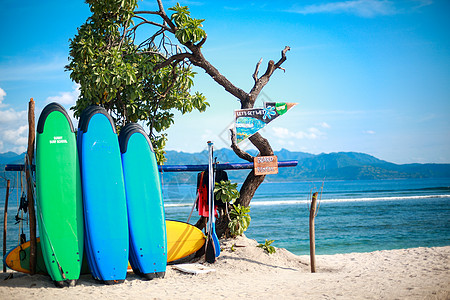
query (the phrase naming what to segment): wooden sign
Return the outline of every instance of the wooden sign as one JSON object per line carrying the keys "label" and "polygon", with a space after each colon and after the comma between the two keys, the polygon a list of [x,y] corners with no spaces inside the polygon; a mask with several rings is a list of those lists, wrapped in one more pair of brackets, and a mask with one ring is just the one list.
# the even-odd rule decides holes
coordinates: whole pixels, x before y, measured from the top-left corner
{"label": "wooden sign", "polygon": [[277,156],[259,156],[254,158],[254,169],[255,175],[260,175],[277,174],[278,172],[278,165]]}

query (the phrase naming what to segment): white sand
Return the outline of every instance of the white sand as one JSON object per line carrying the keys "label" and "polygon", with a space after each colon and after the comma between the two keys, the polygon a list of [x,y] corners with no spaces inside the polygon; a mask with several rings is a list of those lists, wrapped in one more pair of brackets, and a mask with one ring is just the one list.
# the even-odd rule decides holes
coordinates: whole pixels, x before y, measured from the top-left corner
{"label": "white sand", "polygon": [[[211,273],[195,275],[185,274],[168,265],[166,278],[149,281],[143,281],[130,272],[125,283],[112,286],[107,286],[96,283],[89,275],[83,275],[76,287],[59,289],[54,287],[50,277],[39,275],[32,276],[15,272],[12,279],[4,280],[9,273],[0,273],[0,299],[134,299],[239,299],[311,299],[450,299],[450,247],[419,248],[334,255],[321,255],[316,257],[317,273],[311,274],[309,266],[309,256],[297,256],[284,249],[277,249],[277,253],[270,255],[256,247],[256,241],[242,237],[222,242],[222,253],[215,263],[208,266],[217,270]],[[235,252],[230,251],[233,244],[244,247],[235,247]]]}

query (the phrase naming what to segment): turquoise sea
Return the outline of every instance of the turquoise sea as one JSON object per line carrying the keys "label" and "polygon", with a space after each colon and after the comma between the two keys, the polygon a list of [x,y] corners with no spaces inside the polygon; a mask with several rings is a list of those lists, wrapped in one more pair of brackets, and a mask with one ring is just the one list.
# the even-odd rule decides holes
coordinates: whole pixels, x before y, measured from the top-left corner
{"label": "turquoise sea", "polygon": [[[316,254],[329,254],[372,251],[404,248],[442,246],[450,245],[450,178],[440,179],[359,180],[349,181],[301,182],[262,183],[251,203],[251,225],[245,233],[247,237],[255,239],[260,243],[268,239],[275,239],[274,246],[286,248],[297,255],[309,254],[309,214],[308,205],[311,191],[319,191],[323,183],[323,191],[319,209],[315,220]],[[195,186],[178,184],[174,186],[166,186],[164,192],[166,207],[166,218],[187,220],[195,194]],[[194,209],[194,223],[199,217]]]}
{"label": "turquoise sea", "polygon": [[[444,246],[450,245],[450,178],[442,179],[359,180],[355,181],[295,182],[272,183],[266,182],[261,185],[251,203],[251,226],[245,233],[247,237],[255,239],[259,242],[269,239],[275,240],[273,246],[285,248],[296,254],[309,254],[309,232],[308,228],[309,216],[308,205],[311,191],[319,191],[323,184],[323,191],[317,216],[315,220],[316,240],[316,254],[329,254],[372,251],[402,248]],[[187,220],[195,198],[196,186],[192,184],[165,182],[163,177],[163,190],[165,205],[166,218],[183,221]],[[18,198],[22,192],[15,187],[11,192],[8,209],[8,221],[7,250],[11,249],[18,244],[21,223],[16,224],[15,217],[17,213]],[[3,187],[0,191],[0,213],[3,227],[5,191]],[[199,216],[195,209],[190,223],[195,223]],[[29,239],[27,220],[24,220],[24,232]]]}

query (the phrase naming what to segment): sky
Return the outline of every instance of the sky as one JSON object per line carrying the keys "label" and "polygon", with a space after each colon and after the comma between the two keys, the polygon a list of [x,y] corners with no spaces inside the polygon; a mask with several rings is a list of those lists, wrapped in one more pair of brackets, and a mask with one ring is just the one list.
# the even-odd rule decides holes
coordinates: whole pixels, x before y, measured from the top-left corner
{"label": "sky", "polygon": [[[227,1],[179,0],[180,4],[189,6],[192,17],[204,19],[204,29],[208,36],[203,48],[204,56],[224,75],[237,86],[248,92],[252,87],[256,63],[263,58],[260,73],[264,72],[269,60],[278,61],[285,45],[291,48],[282,66],[285,70],[276,70],[258,99],[256,106],[262,107],[264,101],[294,102],[299,104],[263,129],[260,133],[269,140],[274,150],[286,149],[316,154],[346,151],[362,152],[393,163],[450,163],[450,17],[450,0],[358,0],[336,1],[323,0],[311,1]],[[36,101],[36,121],[43,107],[51,102],[61,103],[68,111],[79,95],[79,88],[70,78],[64,67],[68,62],[69,40],[91,14],[88,5],[80,0],[53,1],[47,0],[0,0],[0,153],[11,151],[18,153],[25,151],[27,143],[27,108],[30,97]],[[194,68],[197,73],[193,90],[203,92],[211,105],[205,113],[175,114],[175,124],[167,131],[169,139],[166,150],[197,152],[207,149],[207,140],[213,141],[216,148],[230,148],[229,129],[233,122],[234,110],[240,108],[239,102],[211,79],[202,69]],[[157,6],[154,0],[138,1],[139,10],[155,10]],[[174,5],[177,1],[162,1],[166,9]],[[154,28],[147,27],[142,33],[150,35]],[[252,148],[244,141],[240,146],[244,149]]]}

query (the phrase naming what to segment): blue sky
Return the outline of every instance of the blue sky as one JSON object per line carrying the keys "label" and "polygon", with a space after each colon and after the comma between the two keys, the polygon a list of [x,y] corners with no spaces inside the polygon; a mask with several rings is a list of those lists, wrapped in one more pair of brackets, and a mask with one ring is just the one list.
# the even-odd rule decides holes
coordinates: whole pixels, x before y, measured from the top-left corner
{"label": "blue sky", "polygon": [[[203,26],[209,37],[203,49],[205,57],[236,85],[249,92],[253,82],[252,75],[257,62],[263,57],[262,72],[270,59],[277,61],[283,48],[288,44],[291,48],[283,65],[286,71],[276,71],[257,102],[260,107],[264,100],[299,103],[289,113],[269,124],[262,132],[276,150],[283,148],[317,154],[344,151],[364,152],[385,160],[397,163],[427,162],[450,163],[450,22],[449,18],[450,2],[445,0],[397,1],[358,0],[338,1],[191,1],[179,1],[189,6],[194,17],[206,19]],[[76,101],[78,90],[64,69],[68,56],[68,41],[90,15],[89,7],[81,1],[26,1],[1,0],[0,12],[0,153],[10,151],[21,152],[25,150],[27,137],[27,102],[32,97],[36,100],[37,116],[48,102],[58,101],[68,108]],[[212,140],[218,148],[229,147],[228,128],[232,123],[234,110],[239,108],[239,103],[198,68],[194,90],[203,91],[211,105],[207,112],[176,116],[175,125],[168,130],[169,138],[167,149],[190,152],[205,150],[207,140]],[[139,9],[155,9],[156,0],[139,1]],[[176,1],[163,1],[166,8],[174,5]]]}

